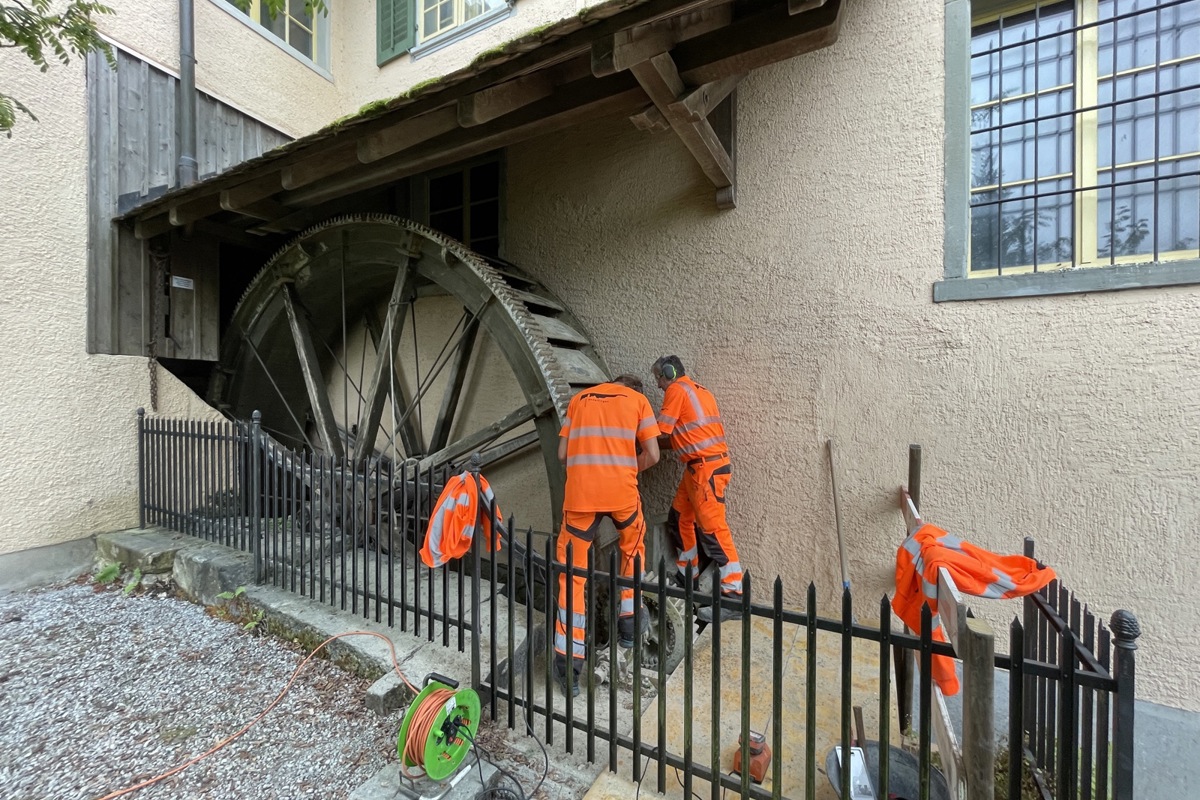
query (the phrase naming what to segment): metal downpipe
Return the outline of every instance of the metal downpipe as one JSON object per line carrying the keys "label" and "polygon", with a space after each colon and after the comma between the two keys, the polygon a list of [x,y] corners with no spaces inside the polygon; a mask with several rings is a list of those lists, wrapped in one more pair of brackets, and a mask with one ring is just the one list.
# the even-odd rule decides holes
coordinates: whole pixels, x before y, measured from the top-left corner
{"label": "metal downpipe", "polygon": [[195,31],[194,0],[179,0],[179,12],[180,34],[179,38],[180,60],[180,73],[177,120],[179,140],[179,156],[177,164],[177,186],[182,187],[195,183],[198,177],[196,115],[195,55],[194,37]]}

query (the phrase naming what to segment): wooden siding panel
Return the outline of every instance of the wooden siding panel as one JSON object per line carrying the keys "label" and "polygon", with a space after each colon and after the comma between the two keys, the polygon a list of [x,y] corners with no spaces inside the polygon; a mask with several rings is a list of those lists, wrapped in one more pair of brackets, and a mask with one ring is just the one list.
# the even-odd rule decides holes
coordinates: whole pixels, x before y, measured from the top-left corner
{"label": "wooden siding panel", "polygon": [[[126,230],[118,231],[111,218],[174,187],[178,146],[176,115],[177,78],[116,47],[117,68],[110,68],[103,57],[93,53],[87,58],[89,159],[88,335],[88,352],[144,355],[151,325],[149,309],[150,260],[145,245]],[[182,243],[176,233],[174,256],[179,265],[174,274],[194,280],[194,290],[170,289],[173,311],[170,328],[178,347],[163,343],[159,355],[212,360],[218,355],[219,294],[217,250],[200,245],[201,236]],[[284,134],[201,92],[197,100],[197,157],[201,176],[218,173],[291,140]]]}

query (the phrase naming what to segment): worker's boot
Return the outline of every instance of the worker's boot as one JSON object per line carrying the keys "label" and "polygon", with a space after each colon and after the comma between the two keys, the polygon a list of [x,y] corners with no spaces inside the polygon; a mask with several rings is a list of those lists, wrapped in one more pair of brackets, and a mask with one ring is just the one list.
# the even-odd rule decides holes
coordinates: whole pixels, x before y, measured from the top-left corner
{"label": "worker's boot", "polygon": [[633,615],[618,618],[618,645],[623,648],[633,648],[635,639],[640,638],[650,630],[650,622],[648,610],[643,606]]}
{"label": "worker's boot", "polygon": [[556,666],[555,671],[555,681],[557,686],[565,697],[574,697],[579,695],[581,688],[581,680],[586,680],[586,676],[579,673],[573,675],[570,694],[567,690],[567,681],[566,674]]}
{"label": "worker's boot", "polygon": [[[741,615],[740,610],[723,605],[719,605],[719,612],[721,621],[737,620]],[[714,616],[714,606],[708,605],[700,608],[696,613],[696,617],[699,621],[707,623],[713,622]],[[740,600],[740,596],[727,596],[723,599],[735,599]]]}

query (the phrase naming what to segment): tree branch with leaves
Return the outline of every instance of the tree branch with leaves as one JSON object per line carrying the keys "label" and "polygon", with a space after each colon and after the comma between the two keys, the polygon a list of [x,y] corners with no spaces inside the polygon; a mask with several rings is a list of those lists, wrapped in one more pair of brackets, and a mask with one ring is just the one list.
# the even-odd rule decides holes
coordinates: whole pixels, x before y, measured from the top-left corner
{"label": "tree branch with leaves", "polygon": [[[111,66],[115,66],[115,58],[111,47],[101,36],[97,27],[96,17],[114,13],[110,7],[93,0],[71,0],[59,11],[55,12],[53,0],[0,0],[0,49],[19,49],[44,73],[55,63],[69,64],[72,57],[83,57],[94,51],[102,52]],[[31,109],[20,100],[4,92],[0,85],[0,132],[10,138],[20,112],[34,121],[38,119]],[[288,0],[261,0],[271,17],[285,11]],[[326,0],[306,0],[305,6],[309,13],[327,13]],[[249,11],[252,0],[227,0],[245,13]]]}
{"label": "tree branch with leaves", "polygon": [[[102,51],[112,64],[113,56],[110,46],[99,36],[94,16],[113,13],[111,7],[89,0],[72,0],[58,13],[53,12],[51,0],[15,0],[15,2],[0,2],[0,47],[20,50],[44,73],[55,62],[67,65],[73,56],[82,57],[93,51]],[[0,131],[10,138],[18,111],[37,121],[36,117],[29,107],[0,89]]]}

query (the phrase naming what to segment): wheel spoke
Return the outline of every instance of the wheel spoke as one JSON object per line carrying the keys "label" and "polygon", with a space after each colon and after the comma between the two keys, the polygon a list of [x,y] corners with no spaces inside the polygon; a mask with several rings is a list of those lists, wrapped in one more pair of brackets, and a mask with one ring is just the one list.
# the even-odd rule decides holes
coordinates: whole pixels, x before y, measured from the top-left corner
{"label": "wheel spoke", "polygon": [[538,442],[539,438],[538,432],[534,430],[513,438],[503,443],[495,445],[481,452],[481,468],[486,468]]}
{"label": "wheel spoke", "polygon": [[311,410],[326,451],[337,457],[342,457],[344,453],[341,438],[337,430],[330,400],[328,396],[306,316],[298,313],[293,284],[288,283],[280,289],[310,403]]}
{"label": "wheel spoke", "polygon": [[531,406],[525,405],[501,419],[475,432],[452,443],[438,451],[420,460],[419,469],[422,473],[430,468],[435,468],[454,460],[497,439],[522,424],[535,418],[536,414]]}
{"label": "wheel spoke", "polygon": [[308,446],[312,448],[312,442],[308,439],[305,426],[301,424],[300,420],[288,401],[287,396],[282,392],[266,364],[250,338],[245,338],[244,342],[259,365],[262,371],[279,397],[292,420],[300,432]]}
{"label": "wheel spoke", "polygon": [[476,342],[479,325],[478,317],[474,316],[468,321],[459,345],[456,349],[453,364],[431,440],[430,449],[435,451],[444,448],[447,444],[460,399],[469,363]]}
{"label": "wheel spoke", "polygon": [[[357,437],[354,448],[354,459],[359,462],[373,451],[385,399],[390,388],[397,403],[407,405],[404,395],[399,393],[402,387],[394,357],[396,349],[399,344],[409,303],[415,272],[406,265],[397,271],[383,326],[375,340],[375,362],[366,394],[364,413],[359,420]],[[420,442],[411,423],[406,425],[402,435],[407,453],[412,453],[410,446]]]}

